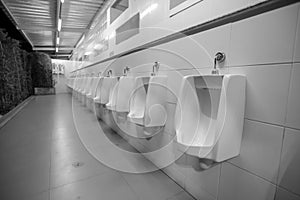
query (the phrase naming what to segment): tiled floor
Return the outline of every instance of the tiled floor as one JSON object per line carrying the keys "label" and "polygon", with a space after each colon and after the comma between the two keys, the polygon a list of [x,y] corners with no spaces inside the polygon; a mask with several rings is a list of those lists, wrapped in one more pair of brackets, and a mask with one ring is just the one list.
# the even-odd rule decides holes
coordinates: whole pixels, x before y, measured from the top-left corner
{"label": "tiled floor", "polygon": [[[166,200],[178,199],[183,200],[191,200],[193,198],[161,171],[141,174],[135,174],[120,172],[110,168],[104,165],[92,157],[86,150],[79,139],[73,120],[71,96],[67,94],[60,94],[55,96],[37,96],[19,113],[0,130],[0,199],[11,200],[66,200],[83,199],[92,200],[96,199],[107,200],[116,200],[120,199],[137,200],[145,200],[149,199]],[[113,136],[114,140],[128,150],[128,145],[119,137]],[[138,160],[142,162],[148,163],[149,161]],[[82,166],[76,166],[76,161]],[[73,105],[81,106],[78,103]],[[86,109],[82,106],[82,110]]]}

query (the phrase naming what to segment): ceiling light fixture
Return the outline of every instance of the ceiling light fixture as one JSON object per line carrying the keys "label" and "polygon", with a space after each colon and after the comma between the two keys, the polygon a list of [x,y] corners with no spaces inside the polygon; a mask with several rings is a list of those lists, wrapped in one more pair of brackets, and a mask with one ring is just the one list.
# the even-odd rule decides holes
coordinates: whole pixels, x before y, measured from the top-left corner
{"label": "ceiling light fixture", "polygon": [[56,41],[57,45],[59,45],[60,39],[58,36]]}
{"label": "ceiling light fixture", "polygon": [[55,50],[57,54],[58,51],[58,47],[57,46]]}
{"label": "ceiling light fixture", "polygon": [[62,19],[60,17],[58,20],[58,28],[57,26],[58,31],[61,31],[62,25]]}
{"label": "ceiling light fixture", "polygon": [[64,0],[61,0],[62,5],[64,2]]}
{"label": "ceiling light fixture", "polygon": [[149,14],[151,14],[156,8],[157,10],[158,4],[159,3],[154,3],[156,4],[152,4],[148,7],[142,12],[141,11],[140,17],[141,19],[148,15]]}

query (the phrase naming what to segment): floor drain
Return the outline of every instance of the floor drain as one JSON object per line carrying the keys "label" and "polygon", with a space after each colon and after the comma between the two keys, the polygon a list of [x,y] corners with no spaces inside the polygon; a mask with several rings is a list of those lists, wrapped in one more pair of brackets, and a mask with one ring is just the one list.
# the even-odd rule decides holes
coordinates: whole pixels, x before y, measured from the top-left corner
{"label": "floor drain", "polygon": [[83,166],[85,164],[82,162],[75,162],[71,165],[76,168]]}

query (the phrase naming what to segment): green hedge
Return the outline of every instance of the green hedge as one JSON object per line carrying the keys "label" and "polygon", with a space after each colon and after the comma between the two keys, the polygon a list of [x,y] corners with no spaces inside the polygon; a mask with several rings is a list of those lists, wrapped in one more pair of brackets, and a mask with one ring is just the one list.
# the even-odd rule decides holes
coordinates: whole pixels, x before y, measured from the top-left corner
{"label": "green hedge", "polygon": [[17,105],[29,96],[33,94],[33,87],[52,87],[53,85],[52,81],[51,60],[48,55],[40,53],[29,53],[21,49],[18,41],[9,37],[5,31],[0,29],[0,114],[2,115],[8,112]]}
{"label": "green hedge", "polygon": [[31,66],[31,74],[33,87],[42,87],[46,88],[53,87],[52,67],[52,63],[50,58],[47,54],[41,53],[31,53],[29,56],[29,61]]}

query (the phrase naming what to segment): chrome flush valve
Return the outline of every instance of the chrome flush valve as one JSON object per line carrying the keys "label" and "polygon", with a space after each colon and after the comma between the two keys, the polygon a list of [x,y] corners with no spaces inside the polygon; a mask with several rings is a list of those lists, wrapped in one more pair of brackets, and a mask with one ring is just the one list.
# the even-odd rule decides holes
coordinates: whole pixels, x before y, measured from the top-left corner
{"label": "chrome flush valve", "polygon": [[155,76],[158,72],[160,65],[160,63],[156,61],[153,66],[153,72],[150,74],[153,76]]}
{"label": "chrome flush valve", "polygon": [[124,76],[128,76],[127,75],[130,70],[131,69],[127,66],[126,66],[123,71]]}
{"label": "chrome flush valve", "polygon": [[107,71],[107,76],[110,77],[112,76],[112,70],[111,69]]}
{"label": "chrome flush valve", "polygon": [[216,67],[217,63],[221,63],[225,61],[226,56],[225,53],[221,52],[217,52],[215,55],[214,60],[214,67],[212,71],[212,74],[219,74],[219,71]]}

